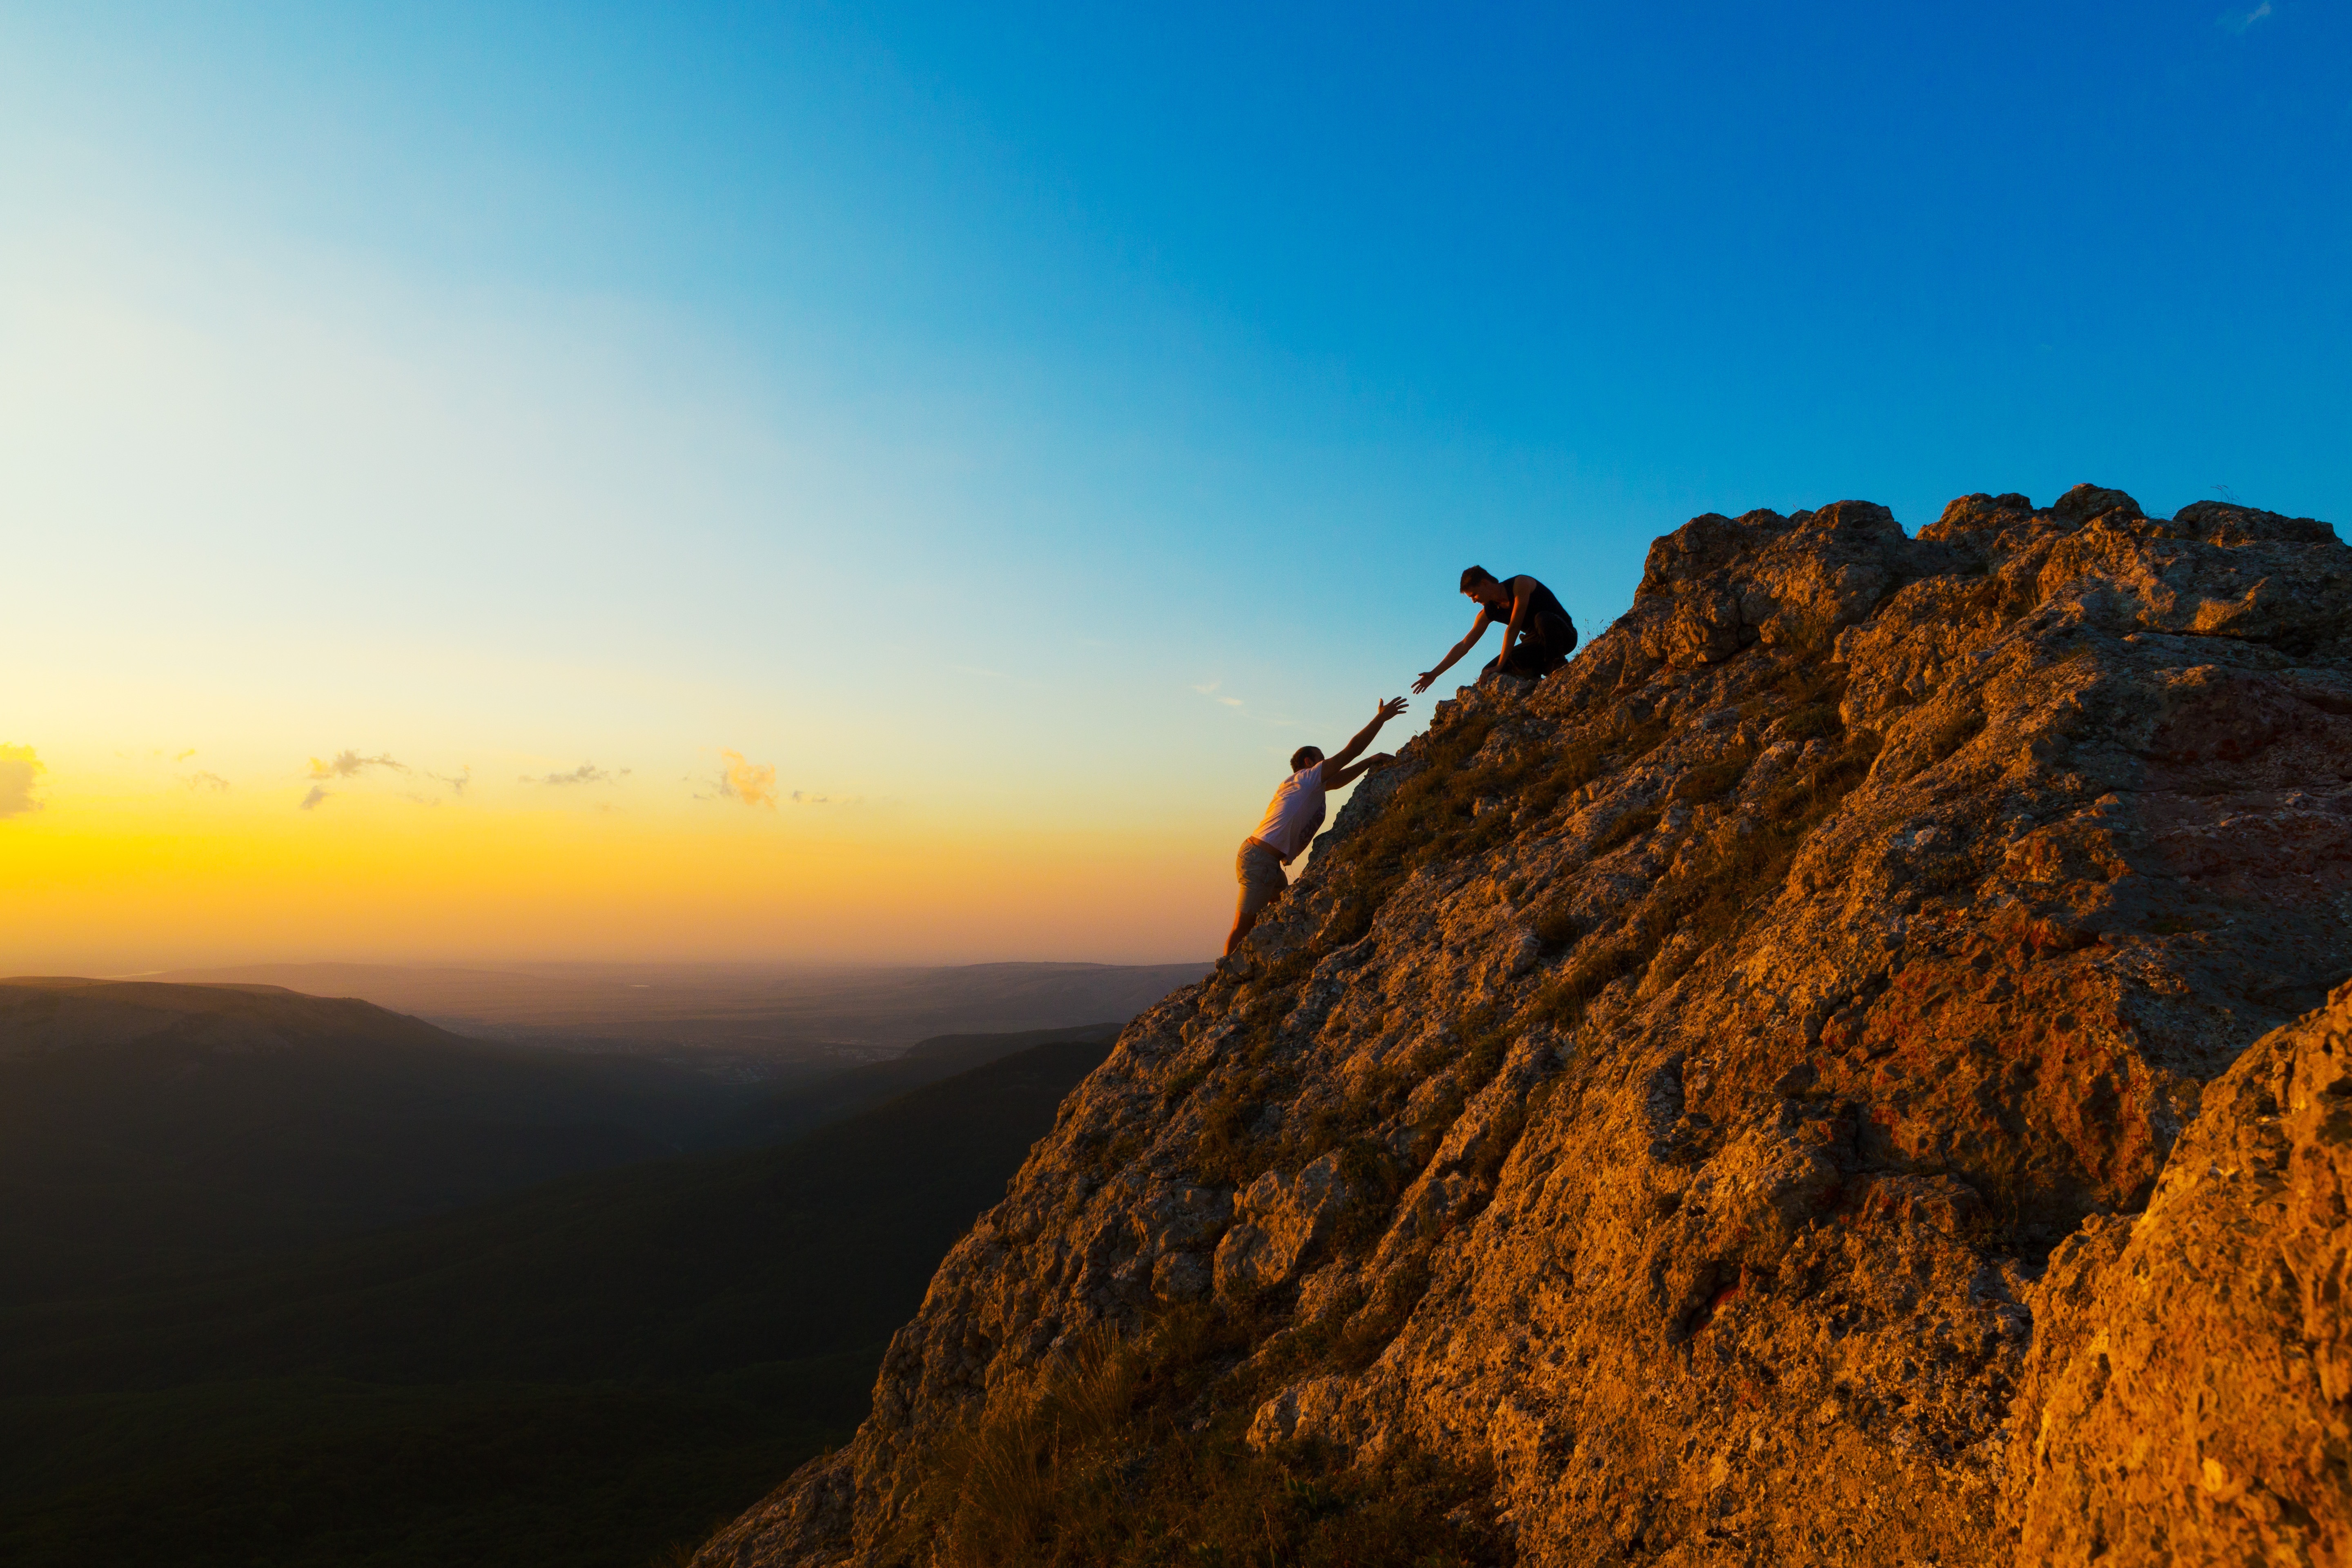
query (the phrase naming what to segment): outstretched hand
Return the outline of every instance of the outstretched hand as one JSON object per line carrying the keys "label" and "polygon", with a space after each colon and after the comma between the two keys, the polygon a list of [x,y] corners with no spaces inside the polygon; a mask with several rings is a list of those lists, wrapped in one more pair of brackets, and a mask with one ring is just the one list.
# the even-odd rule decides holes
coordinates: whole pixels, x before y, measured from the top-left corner
{"label": "outstretched hand", "polygon": [[1411,689],[1417,694],[1425,692],[1437,678],[1437,672],[1433,670],[1421,673]]}
{"label": "outstretched hand", "polygon": [[1400,715],[1407,707],[1407,700],[1402,696],[1381,702],[1376,710],[1376,723],[1383,723]]}

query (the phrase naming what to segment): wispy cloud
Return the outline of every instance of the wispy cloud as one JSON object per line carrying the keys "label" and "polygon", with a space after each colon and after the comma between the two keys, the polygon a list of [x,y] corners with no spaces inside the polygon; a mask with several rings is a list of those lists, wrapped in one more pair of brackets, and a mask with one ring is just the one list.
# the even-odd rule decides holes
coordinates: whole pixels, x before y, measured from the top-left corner
{"label": "wispy cloud", "polygon": [[2259,22],[2273,15],[2273,9],[2270,0],[2263,0],[2252,10],[2242,12],[2232,10],[2222,14],[2217,20],[2217,26],[2233,34],[2242,35]]}
{"label": "wispy cloud", "polygon": [[737,799],[751,806],[765,805],[772,810],[776,805],[776,771],[773,765],[750,763],[739,751],[722,749],[719,753],[726,765],[719,782],[719,792],[723,796]]}
{"label": "wispy cloud", "polygon": [[313,810],[320,802],[329,797],[329,793],[322,785],[313,784],[299,804],[299,809],[306,811]]}
{"label": "wispy cloud", "polygon": [[364,756],[352,750],[344,750],[327,761],[315,757],[310,758],[309,777],[317,780],[352,777],[370,767],[381,767],[404,773],[411,771],[388,754]]}
{"label": "wispy cloud", "polygon": [[[611,772],[597,767],[592,763],[583,763],[570,772],[550,773],[541,776],[520,775],[518,783],[548,786],[611,784],[629,775],[632,770],[625,768]],[[456,786],[462,791],[463,784],[459,783]]]}
{"label": "wispy cloud", "polygon": [[36,779],[47,770],[31,745],[0,744],[0,819],[42,809],[42,803],[33,798],[32,792]]}
{"label": "wispy cloud", "polygon": [[1222,705],[1240,709],[1245,705],[1243,700],[1220,693],[1221,680],[1213,680],[1204,684],[1194,684],[1190,689]]}
{"label": "wispy cloud", "polygon": [[183,777],[178,781],[192,792],[202,789],[215,792],[226,792],[231,787],[227,780],[208,771],[200,771],[194,774]]}
{"label": "wispy cloud", "polygon": [[183,763],[197,753],[194,748],[190,748],[176,754],[173,760],[174,763]]}
{"label": "wispy cloud", "polygon": [[459,775],[444,775],[426,771],[425,776],[448,785],[451,789],[453,795],[462,797],[470,781],[470,764],[462,767]]}

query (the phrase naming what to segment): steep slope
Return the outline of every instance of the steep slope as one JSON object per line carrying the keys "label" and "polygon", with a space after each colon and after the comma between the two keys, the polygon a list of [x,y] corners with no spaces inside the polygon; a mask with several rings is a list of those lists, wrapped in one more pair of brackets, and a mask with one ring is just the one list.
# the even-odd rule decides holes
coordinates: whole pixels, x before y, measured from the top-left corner
{"label": "steep slope", "polygon": [[[993,1210],[947,1256],[915,1321],[897,1336],[856,1441],[809,1467],[704,1549],[703,1563],[1069,1562],[2009,1563],[2038,1505],[2008,1457],[2042,1431],[2026,1378],[2045,1258],[2080,1226],[2145,1205],[2212,1079],[2352,971],[2352,561],[2326,524],[2207,502],[2151,521],[2122,492],[2081,486],[2044,510],[2016,496],[1962,498],[1915,541],[1874,504],[1697,519],[1655,544],[1633,610],[1550,681],[1470,690],[1355,798],[1237,962],[1132,1023]],[[2340,1422],[2317,1461],[2344,1510]],[[2330,1345],[2341,1301],[2322,1292],[2310,1309]],[[2046,1443],[2106,1441],[2082,1421]]]}

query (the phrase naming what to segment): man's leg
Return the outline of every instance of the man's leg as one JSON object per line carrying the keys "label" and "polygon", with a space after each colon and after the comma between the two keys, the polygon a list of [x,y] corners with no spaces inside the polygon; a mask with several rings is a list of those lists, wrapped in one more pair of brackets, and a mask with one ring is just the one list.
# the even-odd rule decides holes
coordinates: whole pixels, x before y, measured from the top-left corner
{"label": "man's leg", "polygon": [[1229,956],[1254,925],[1262,910],[1286,890],[1286,878],[1278,860],[1269,852],[1246,840],[1236,858],[1236,872],[1240,886],[1236,917],[1223,951]]}
{"label": "man's leg", "polygon": [[1237,915],[1223,949],[1223,956],[1231,956],[1237,945],[1255,922],[1256,911],[1244,909]]}
{"label": "man's leg", "polygon": [[1481,671],[1481,678],[1497,671],[1522,679],[1536,679],[1554,666],[1546,662],[1541,647],[1523,639],[1507,653],[1490,661]]}
{"label": "man's leg", "polygon": [[1499,667],[1504,672],[1521,679],[1540,679],[1564,667],[1575,638],[1571,628],[1553,617],[1546,616],[1538,619],[1529,633],[1524,635],[1509,653],[1491,662],[1482,675]]}

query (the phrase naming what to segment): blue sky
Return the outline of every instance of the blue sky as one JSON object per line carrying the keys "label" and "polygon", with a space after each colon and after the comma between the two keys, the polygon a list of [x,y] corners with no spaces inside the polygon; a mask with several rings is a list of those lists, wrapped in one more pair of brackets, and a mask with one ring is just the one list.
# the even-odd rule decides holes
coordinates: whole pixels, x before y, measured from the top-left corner
{"label": "blue sky", "polygon": [[[1550,580],[1590,633],[1625,606],[1649,540],[1697,511],[1882,500],[1915,529],[1958,492],[2114,483],[2164,510],[2218,491],[2287,511],[2352,520],[2352,11],[2302,0],[2261,5],[1297,8],[782,7],[0,7],[0,503],[17,570],[19,692],[0,740],[37,746],[64,795],[116,752],[202,744],[248,791],[322,748],[400,746],[447,766],[598,763],[686,782],[721,745],[773,761],[786,786],[868,803],[872,834],[1082,825],[1108,842],[1173,832],[1202,872],[1202,909],[1231,897],[1214,845],[1245,829],[1290,747],[1340,737],[1467,624],[1452,579],[1469,560]],[[1101,953],[1161,956],[1181,926],[1142,921]]]}

